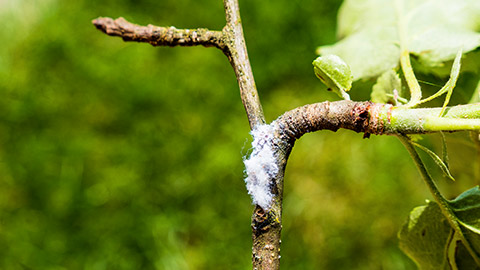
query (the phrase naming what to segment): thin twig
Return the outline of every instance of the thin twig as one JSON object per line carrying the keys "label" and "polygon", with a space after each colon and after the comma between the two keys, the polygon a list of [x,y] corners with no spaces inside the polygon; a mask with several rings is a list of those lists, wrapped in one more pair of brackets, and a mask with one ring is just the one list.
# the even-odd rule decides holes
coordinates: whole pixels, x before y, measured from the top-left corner
{"label": "thin twig", "polygon": [[226,25],[223,29],[223,32],[227,41],[227,50],[224,51],[234,69],[240,89],[241,97],[243,103],[248,117],[251,129],[260,124],[265,124],[265,119],[262,107],[259,98],[251,66],[249,60],[242,27],[238,2],[237,0],[224,0],[224,4],[226,19]]}
{"label": "thin twig", "polygon": [[160,27],[151,25],[145,26],[140,26],[129,22],[121,17],[114,20],[107,17],[100,17],[92,21],[92,22],[97,28],[108,35],[121,37],[125,41],[132,41],[149,43],[154,46],[193,46],[202,45],[206,47],[216,47],[223,50],[225,47],[225,43],[223,37],[223,33],[220,31],[212,31],[205,28],[189,29],[177,29],[174,27]]}

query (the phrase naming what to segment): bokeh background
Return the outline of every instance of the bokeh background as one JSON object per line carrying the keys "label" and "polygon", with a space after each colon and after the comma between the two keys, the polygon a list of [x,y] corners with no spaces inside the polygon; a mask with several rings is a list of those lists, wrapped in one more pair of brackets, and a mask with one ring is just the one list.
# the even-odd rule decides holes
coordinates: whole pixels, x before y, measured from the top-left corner
{"label": "bokeh background", "polygon": [[[135,23],[189,28],[204,27],[220,30],[224,24],[223,3],[218,0],[103,0],[99,1],[25,0],[0,0],[0,205],[0,269],[249,269],[251,264],[250,218],[253,208],[243,182],[243,158],[249,151],[249,130],[233,71],[223,54],[214,48],[156,48],[147,44],[127,43],[99,32],[90,22],[98,16],[123,17]],[[282,250],[282,269],[415,269],[415,265],[398,249],[397,232],[413,207],[423,204],[430,196],[406,151],[394,137],[378,136],[363,140],[361,134],[341,130],[335,133],[328,131],[306,135],[296,143],[286,170]],[[309,103],[338,99],[314,77],[311,63],[317,46],[335,42],[336,13],[342,1],[285,0],[273,1],[244,0],[240,4],[248,48],[260,96],[269,122],[287,110]],[[447,134],[452,172],[457,179],[455,183],[447,182],[429,159],[424,156],[447,197],[453,197],[479,182],[477,152],[467,133]],[[358,82],[351,96],[358,100],[368,100],[371,82]],[[439,135],[429,135],[420,142],[436,150],[440,150]],[[472,88],[454,93],[454,102],[467,102]],[[479,79],[476,74],[467,74],[461,80],[472,82]],[[426,81],[439,79],[425,76]]]}

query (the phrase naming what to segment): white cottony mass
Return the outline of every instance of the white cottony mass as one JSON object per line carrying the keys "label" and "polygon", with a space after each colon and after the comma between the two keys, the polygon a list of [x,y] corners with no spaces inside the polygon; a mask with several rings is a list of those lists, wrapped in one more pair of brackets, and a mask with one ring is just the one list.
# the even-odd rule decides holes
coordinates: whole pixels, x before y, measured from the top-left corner
{"label": "white cottony mass", "polygon": [[271,193],[271,184],[278,172],[278,167],[275,161],[273,148],[274,130],[275,122],[270,125],[260,125],[250,132],[253,137],[252,148],[252,152],[249,158],[244,160],[246,171],[246,176],[245,180],[247,189],[252,198],[254,204],[257,204],[264,209],[269,209],[274,195]]}

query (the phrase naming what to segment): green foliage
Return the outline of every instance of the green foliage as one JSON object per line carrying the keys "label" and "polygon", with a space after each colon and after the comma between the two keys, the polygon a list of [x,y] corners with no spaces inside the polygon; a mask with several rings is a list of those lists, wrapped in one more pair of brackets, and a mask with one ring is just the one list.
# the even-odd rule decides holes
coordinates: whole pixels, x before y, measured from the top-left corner
{"label": "green foliage", "polygon": [[[452,227],[439,208],[437,203],[428,201],[427,205],[418,207],[411,212],[408,220],[404,225],[399,233],[400,245],[403,250],[416,262],[420,269],[424,270],[433,269],[480,269],[476,264],[462,242],[458,234]],[[452,208],[466,238],[466,239],[474,249],[475,254],[480,254],[480,190],[478,186],[464,192],[455,199],[449,202],[449,206]]]}
{"label": "green foliage", "polygon": [[449,262],[449,246],[457,244],[453,237],[454,232],[438,206],[435,202],[430,202],[425,206],[416,207],[410,214],[408,220],[399,232],[400,246],[417,264],[420,269],[436,269],[440,270],[445,269],[449,269],[448,260]]}
{"label": "green foliage", "polygon": [[418,58],[418,63],[429,68],[441,67],[444,62],[455,58],[456,54],[460,48],[466,53],[472,51],[480,45],[480,34],[476,32],[480,27],[480,2],[475,0],[447,1],[410,1],[400,0],[396,1],[370,0],[347,0],[343,4],[338,17],[338,35],[342,40],[334,45],[318,47],[318,53],[322,55],[329,54],[335,54],[340,56],[350,65],[355,80],[365,78],[376,77],[389,70],[398,66],[400,55],[401,43],[399,29],[405,29],[405,48]]}
{"label": "green foliage", "polygon": [[[370,96],[374,102],[391,103],[397,105],[401,98],[398,94],[402,82],[394,70],[399,66],[410,91],[410,98],[404,107],[411,108],[432,100],[447,93],[438,117],[427,117],[423,119],[425,130],[432,131],[450,130],[457,121],[461,128],[478,127],[478,118],[468,122],[464,117],[447,119],[443,117],[460,74],[462,51],[469,52],[475,50],[480,44],[480,20],[476,19],[480,13],[480,3],[468,0],[452,2],[446,1],[417,1],[413,3],[401,0],[386,2],[373,0],[347,1],[343,3],[338,20],[338,34],[343,39],[333,45],[318,47],[318,53],[322,55],[337,54],[344,58],[351,67],[355,80],[379,77]],[[412,142],[400,134],[400,139],[404,144],[415,162],[427,186],[439,207],[433,210],[424,207],[415,209],[412,213],[409,222],[400,234],[402,247],[417,263],[421,269],[469,269],[480,266],[480,260],[476,249],[479,230],[474,226],[467,224],[459,215],[458,208],[453,207],[442,195],[413,146],[420,148],[428,154],[448,178],[454,180],[447,164],[445,138],[442,138],[443,159],[426,147]],[[416,64],[423,72],[440,74],[438,67],[442,67],[446,61],[454,59],[450,73],[450,78],[440,90],[426,98],[422,99],[422,89],[413,71],[410,54],[414,54]],[[472,196],[468,190],[455,201],[460,203],[465,196],[471,199],[469,207],[479,202],[478,196]],[[388,123],[408,124],[394,118],[397,116],[388,116]],[[462,251],[461,256],[455,257],[455,251]],[[475,221],[480,213],[473,214]],[[479,94],[475,91],[472,100]],[[477,58],[474,52],[472,58]]]}
{"label": "green foliage", "polygon": [[449,202],[449,205],[453,210],[458,221],[461,226],[462,232],[465,236],[466,239],[470,244],[473,249],[474,253],[478,256],[480,255],[480,190],[478,186],[477,186],[466,191],[453,200]]}

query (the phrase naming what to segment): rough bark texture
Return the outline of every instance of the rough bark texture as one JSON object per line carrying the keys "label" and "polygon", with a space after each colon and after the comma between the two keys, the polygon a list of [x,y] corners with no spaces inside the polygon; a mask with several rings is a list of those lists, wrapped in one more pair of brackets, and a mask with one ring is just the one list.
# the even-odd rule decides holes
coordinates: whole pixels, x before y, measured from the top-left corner
{"label": "rough bark texture", "polygon": [[[275,121],[276,128],[274,146],[275,156],[279,170],[278,175],[273,180],[271,190],[275,196],[270,209],[265,210],[257,205],[252,216],[252,259],[253,269],[279,269],[280,263],[280,245],[281,241],[283,185],[284,173],[287,160],[296,139],[300,138],[304,133],[325,129],[335,131],[341,128],[351,129],[357,132],[364,132],[367,137],[371,133],[379,134],[383,132],[383,126],[373,120],[379,117],[369,117],[376,112],[379,105],[368,102],[337,101],[339,102],[326,102],[308,105],[287,112]],[[263,112],[256,88],[245,44],[237,0],[224,0],[227,23],[222,32],[199,28],[194,30],[182,29],[177,29],[173,27],[139,26],[128,22],[122,18],[114,20],[110,18],[98,18],[92,22],[95,26],[108,35],[121,37],[126,41],[146,42],[154,46],[189,46],[202,45],[207,47],[212,46],[221,49],[228,58],[235,72],[239,86],[242,100],[252,129],[256,126],[265,123]]]}
{"label": "rough bark texture", "polygon": [[258,270],[266,269],[271,270],[279,269],[280,267],[281,234],[282,226],[282,213],[283,191],[284,173],[289,153],[291,148],[287,146],[285,149],[289,152],[285,152],[279,147],[276,148],[276,159],[279,167],[279,171],[272,184],[272,192],[275,196],[270,209],[266,211],[257,205],[252,216],[252,221],[251,225],[252,229],[252,261],[253,269]]}
{"label": "rough bark texture", "polygon": [[140,26],[129,22],[121,17],[114,20],[107,17],[100,17],[92,21],[92,22],[97,28],[108,35],[121,37],[125,41],[132,41],[149,43],[154,46],[191,46],[202,45],[206,47],[216,47],[222,50],[225,48],[225,40],[222,32],[218,31],[211,31],[205,28],[189,29],[177,29],[173,26],[169,27],[160,27],[151,25],[145,26]]}
{"label": "rough bark texture", "polygon": [[262,107],[259,98],[251,66],[249,60],[246,46],[243,31],[240,15],[239,5],[237,0],[224,0],[224,6],[226,18],[226,25],[223,30],[227,45],[224,51],[235,72],[240,91],[242,102],[245,108],[250,125],[251,130],[257,125],[266,123]]}
{"label": "rough bark texture", "polygon": [[354,102],[346,101],[326,102],[306,105],[287,112],[278,118],[276,121],[279,128],[279,133],[281,140],[292,143],[306,133],[325,129],[335,131],[342,128],[364,133],[364,137],[368,137],[372,134],[383,134],[384,124],[376,117],[380,109],[386,105],[382,104],[377,104],[370,102]]}
{"label": "rough bark texture", "polygon": [[[408,112],[398,109],[392,111],[392,106],[367,102],[339,101],[312,104],[303,106],[287,112],[274,121],[275,129],[275,135],[272,143],[279,172],[271,181],[271,192],[275,195],[271,207],[266,210],[257,205],[252,216],[252,259],[253,269],[279,269],[280,263],[280,246],[281,242],[283,189],[284,173],[288,158],[296,140],[306,133],[325,129],[335,131],[342,128],[364,133],[364,137],[368,138],[372,134],[418,133],[423,132],[421,124],[426,117],[417,117],[422,111]],[[240,90],[240,95],[245,108],[251,129],[266,123],[256,88],[246,48],[237,0],[224,0],[226,19],[226,24],[222,31],[212,31],[204,28],[192,29],[177,29],[173,27],[139,26],[128,22],[121,17],[115,20],[108,18],[98,18],[92,22],[95,26],[108,35],[121,37],[126,41],[133,41],[150,43],[154,46],[191,46],[202,45],[206,47],[215,47],[221,49],[227,57],[234,70]],[[452,111],[447,112],[447,116],[453,114],[463,116],[464,109],[459,109],[456,114]],[[393,127],[390,122],[392,117],[405,120],[400,121]],[[404,123],[413,123],[417,125],[409,126]]]}

